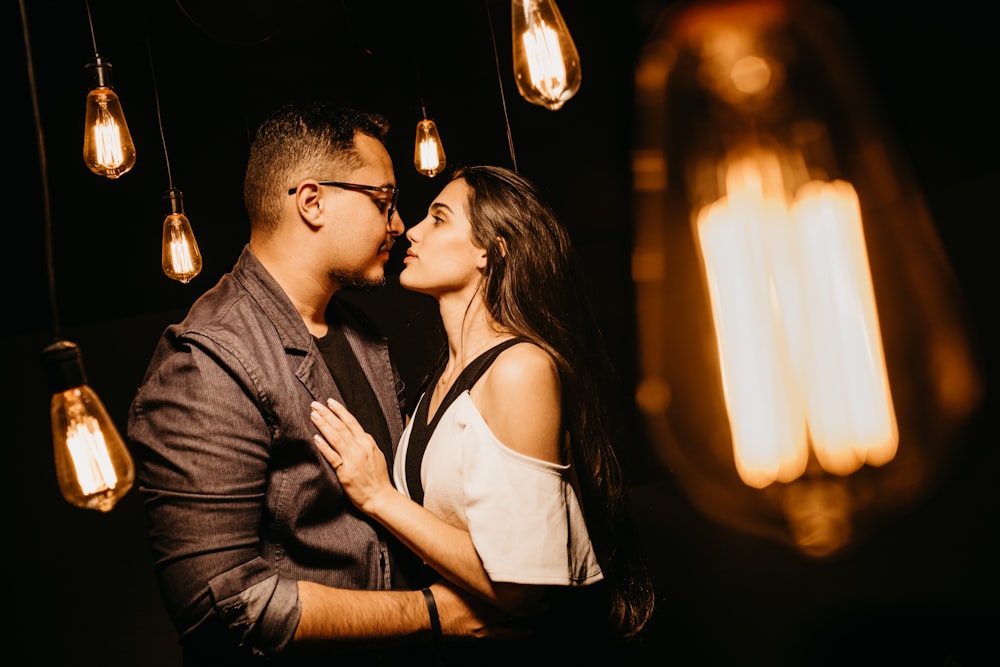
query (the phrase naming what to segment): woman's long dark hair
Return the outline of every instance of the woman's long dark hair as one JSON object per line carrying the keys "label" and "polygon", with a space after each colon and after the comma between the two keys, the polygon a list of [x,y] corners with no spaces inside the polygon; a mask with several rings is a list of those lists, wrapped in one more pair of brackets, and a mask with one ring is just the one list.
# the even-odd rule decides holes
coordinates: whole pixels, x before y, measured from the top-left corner
{"label": "woman's long dark hair", "polygon": [[650,618],[654,603],[653,589],[628,510],[622,467],[615,451],[608,407],[601,390],[615,386],[618,380],[585,290],[586,280],[567,231],[532,183],[513,171],[493,166],[462,166],[453,171],[452,179],[463,179],[470,189],[467,207],[473,243],[488,252],[488,265],[484,273],[483,298],[494,319],[507,331],[529,339],[550,353],[556,362],[561,377],[564,427],[567,431],[588,530],[611,595],[610,620],[623,638],[637,637]]}

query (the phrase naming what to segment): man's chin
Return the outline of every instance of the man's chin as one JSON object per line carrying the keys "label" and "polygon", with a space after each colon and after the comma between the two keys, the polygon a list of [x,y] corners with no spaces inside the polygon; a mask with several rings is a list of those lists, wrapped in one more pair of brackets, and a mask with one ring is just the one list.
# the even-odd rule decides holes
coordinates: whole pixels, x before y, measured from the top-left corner
{"label": "man's chin", "polygon": [[384,275],[378,278],[366,279],[357,279],[349,282],[342,285],[342,289],[358,292],[370,291],[387,285],[387,280]]}

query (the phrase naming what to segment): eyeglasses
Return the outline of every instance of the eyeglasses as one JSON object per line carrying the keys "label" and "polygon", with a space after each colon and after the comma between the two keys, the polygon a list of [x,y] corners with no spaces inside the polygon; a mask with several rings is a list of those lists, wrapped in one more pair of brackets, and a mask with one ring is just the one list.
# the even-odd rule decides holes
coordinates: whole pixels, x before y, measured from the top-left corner
{"label": "eyeglasses", "polygon": [[[374,186],[343,182],[329,181],[319,181],[318,184],[324,186],[331,186],[346,189],[385,193],[392,195],[388,203],[384,200],[375,200],[378,205],[387,204],[387,223],[390,223],[395,212],[399,194],[399,189],[393,186]],[[288,195],[293,195],[297,192],[298,187],[288,189]]]}

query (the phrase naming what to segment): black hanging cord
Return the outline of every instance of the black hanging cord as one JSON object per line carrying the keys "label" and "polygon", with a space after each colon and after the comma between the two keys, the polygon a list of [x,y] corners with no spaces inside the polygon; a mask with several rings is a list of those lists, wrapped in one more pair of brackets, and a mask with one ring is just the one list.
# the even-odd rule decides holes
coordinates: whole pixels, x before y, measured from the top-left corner
{"label": "black hanging cord", "polygon": [[85,3],[87,11],[88,22],[90,30],[95,57],[95,58],[99,58],[99,55],[96,42],[96,38],[93,24],[92,17],[89,0],[85,0]]}
{"label": "black hanging cord", "polygon": [[489,22],[498,80],[502,105],[504,113],[508,144],[514,172],[518,172],[513,142],[506,101],[505,99],[496,40],[492,17],[489,6],[489,0],[486,0],[486,5]]}
{"label": "black hanging cord", "polygon": [[150,64],[151,76],[153,85],[158,124],[163,148],[166,165],[169,188],[172,192],[174,188],[169,159],[163,126],[158,90],[153,62],[151,47],[149,40],[147,38],[147,48]]}
{"label": "black hanging cord", "polygon": [[47,173],[47,163],[35,76],[32,60],[32,56],[24,0],[19,1],[26,56],[27,70],[30,87],[38,143],[44,211],[43,220],[45,235],[46,263],[48,284],[54,339],[59,341],[60,335],[60,326],[55,294],[55,280],[53,254],[52,231],[50,194]]}
{"label": "black hanging cord", "polygon": [[[286,0],[282,2],[257,2],[254,6],[255,12],[247,12],[246,3],[241,1],[226,3],[221,7],[213,7],[212,3],[197,3],[203,14],[212,14],[212,8],[216,14],[207,18],[214,18],[221,24],[231,26],[235,24],[232,12],[241,12],[241,16],[249,16],[267,31],[257,36],[247,33],[246,39],[234,39],[228,38],[213,30],[203,21],[198,19],[185,5],[182,0],[175,0],[176,6],[188,22],[214,42],[231,46],[252,46],[270,42],[282,30],[288,26],[291,19],[300,16],[304,0],[298,0],[293,7],[288,7],[290,3]],[[211,10],[204,10],[206,4]],[[264,9],[270,10],[265,14]]]}

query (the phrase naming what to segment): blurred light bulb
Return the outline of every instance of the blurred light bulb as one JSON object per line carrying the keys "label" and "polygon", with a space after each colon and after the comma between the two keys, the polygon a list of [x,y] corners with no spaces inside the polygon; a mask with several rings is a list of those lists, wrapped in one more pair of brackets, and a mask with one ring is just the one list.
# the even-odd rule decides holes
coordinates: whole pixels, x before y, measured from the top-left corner
{"label": "blurred light bulb", "polygon": [[512,44],[514,73],[520,94],[528,102],[554,110],[560,109],[564,103],[575,95],[581,85],[581,72],[579,55],[568,29],[554,0],[512,0]]}
{"label": "blurred light bulb", "polygon": [[43,361],[53,395],[51,401],[51,419],[57,479],[60,490],[65,500],[74,506],[108,513],[131,488],[134,480],[134,466],[133,461],[117,429],[94,390],[87,383],[80,351],[77,345],[68,341],[58,341],[43,350]]}
{"label": "blurred light bulb", "polygon": [[94,61],[86,65],[94,79],[86,99],[86,107],[83,152],[84,162],[93,173],[112,179],[116,179],[133,168],[136,158],[135,147],[118,97],[112,88],[111,73],[111,64],[98,56]]}
{"label": "blurred light bulb", "polygon": [[414,165],[417,171],[425,176],[432,177],[440,173],[446,166],[446,158],[442,143],[435,122],[425,118],[418,122],[416,130],[414,153]]}
{"label": "blurred light bulb", "polygon": [[944,476],[961,430],[981,400],[982,380],[961,295],[916,182],[878,122],[841,21],[821,5],[803,0],[733,0],[682,3],[667,10],[640,56],[636,72],[638,145],[633,157],[636,232],[633,259],[640,341],[640,380],[636,396],[654,445],[700,510],[729,527],[787,541],[809,555],[823,557],[844,548],[881,519],[914,503]]}
{"label": "blurred light bulb", "polygon": [[165,217],[163,228],[161,261],[163,270],[168,277],[185,284],[199,274],[202,268],[202,258],[191,226],[183,210],[183,194],[178,190],[172,187],[164,196],[170,200],[172,212]]}

